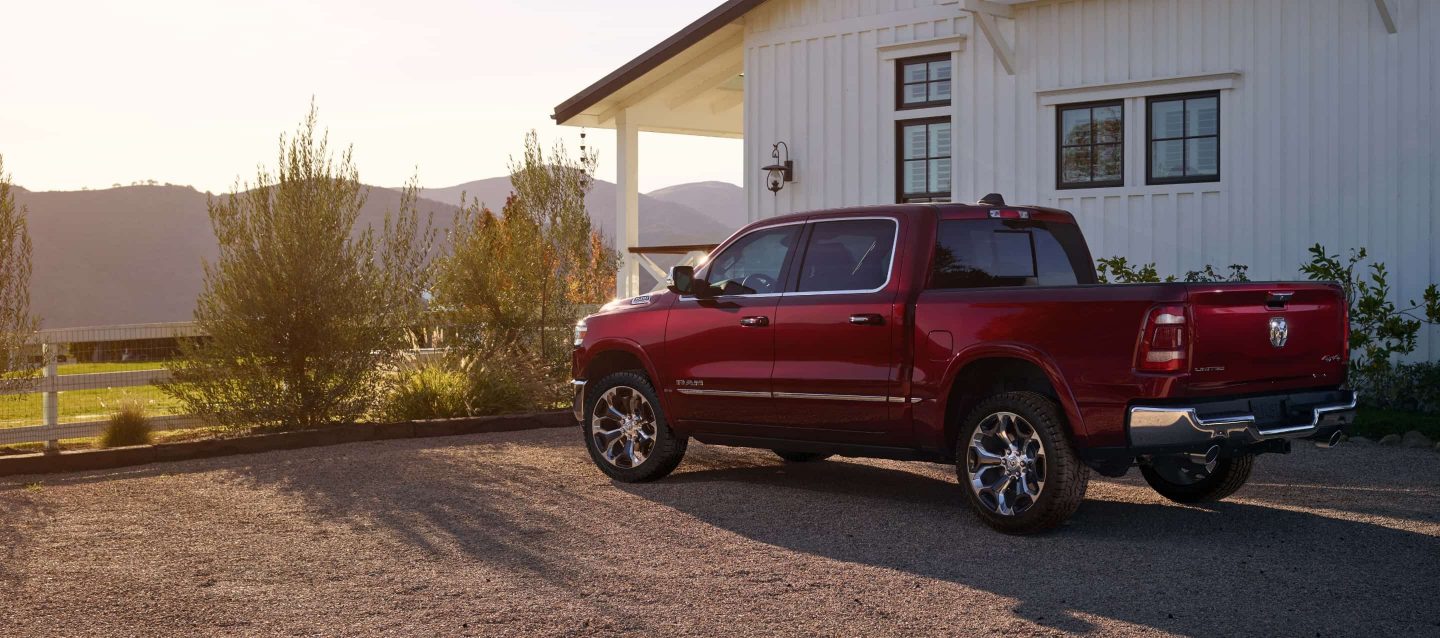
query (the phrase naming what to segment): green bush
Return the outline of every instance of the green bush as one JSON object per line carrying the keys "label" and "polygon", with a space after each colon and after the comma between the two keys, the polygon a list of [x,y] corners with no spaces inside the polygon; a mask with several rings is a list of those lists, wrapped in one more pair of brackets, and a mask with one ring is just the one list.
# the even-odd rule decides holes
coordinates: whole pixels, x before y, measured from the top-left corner
{"label": "green bush", "polygon": [[1351,384],[1358,391],[1364,404],[1386,410],[1440,414],[1440,364],[1433,362],[1401,363],[1379,368],[1362,368],[1351,373]]}
{"label": "green bush", "polygon": [[470,414],[469,382],[462,366],[440,362],[406,365],[396,372],[395,377],[383,400],[380,416],[382,420],[393,422],[416,420],[461,417]]}
{"label": "green bush", "polygon": [[1416,349],[1418,332],[1424,323],[1440,323],[1440,289],[1433,282],[1423,292],[1423,304],[1411,300],[1407,306],[1401,307],[1390,301],[1389,273],[1384,262],[1373,262],[1357,276],[1356,270],[1367,257],[1365,248],[1352,249],[1349,258],[1343,263],[1338,255],[1329,255],[1323,245],[1317,244],[1308,249],[1312,256],[1311,262],[1301,266],[1301,272],[1311,280],[1338,282],[1344,290],[1350,310],[1352,362],[1352,377],[1383,376],[1390,370],[1393,357],[1412,353]]}
{"label": "green bush", "polygon": [[152,436],[150,420],[142,404],[137,401],[129,400],[121,403],[117,411],[111,416],[100,437],[100,447],[108,448],[151,444]]}
{"label": "green bush", "polygon": [[564,391],[560,389],[568,383],[556,379],[569,376],[555,370],[537,357],[524,357],[516,352],[508,356],[496,357],[484,363],[472,367],[470,371],[470,385],[472,400],[472,413],[478,415],[489,415],[529,411],[556,407],[563,399]]}
{"label": "green bush", "polygon": [[[1097,277],[1099,283],[1150,283],[1175,282],[1180,279],[1173,275],[1167,275],[1162,279],[1158,273],[1155,263],[1132,265],[1123,257],[1114,257],[1097,259]],[[1241,282],[1250,281],[1248,277],[1248,265],[1232,264],[1228,267],[1228,274],[1222,275],[1216,271],[1212,265],[1206,264],[1201,270],[1187,271],[1182,281],[1194,283]]]}

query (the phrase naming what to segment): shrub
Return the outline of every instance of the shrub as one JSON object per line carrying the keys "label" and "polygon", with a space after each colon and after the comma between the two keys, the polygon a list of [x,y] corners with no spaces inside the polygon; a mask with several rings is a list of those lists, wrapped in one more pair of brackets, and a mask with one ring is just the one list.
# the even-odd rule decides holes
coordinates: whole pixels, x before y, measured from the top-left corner
{"label": "shrub", "polygon": [[[1424,291],[1423,304],[1411,300],[1407,306],[1400,307],[1390,300],[1389,273],[1384,262],[1372,262],[1357,275],[1356,271],[1367,256],[1365,248],[1352,249],[1348,258],[1343,263],[1338,255],[1329,255],[1323,245],[1317,244],[1308,249],[1313,258],[1299,270],[1311,280],[1338,282],[1343,289],[1349,305],[1351,326],[1350,345],[1355,354],[1352,359],[1352,375],[1358,383],[1368,385],[1383,382],[1394,355],[1410,354],[1415,350],[1418,332],[1424,323],[1440,323],[1440,289],[1433,282]],[[1377,379],[1362,379],[1375,375]]]}
{"label": "shrub", "polygon": [[253,184],[237,185],[236,193],[210,201],[207,207],[219,248],[217,261],[205,264],[203,289],[196,301],[195,324],[206,338],[181,341],[182,357],[171,366],[173,381],[163,387],[191,413],[226,427],[308,428],[351,421],[372,411],[384,370],[403,350],[407,327],[416,323],[422,311],[428,259],[434,236],[430,224],[421,222],[414,183],[405,188],[397,213],[387,215],[382,229],[356,226],[367,194],[348,150],[334,158],[312,108],[293,137],[281,137],[278,167],[273,175],[262,169]]}
{"label": "shrub", "polygon": [[564,373],[556,370],[538,357],[513,352],[507,356],[495,357],[482,364],[471,367],[469,375],[472,401],[472,414],[489,415],[527,411],[555,407],[560,401],[565,384]]}
{"label": "shrub", "polygon": [[28,232],[26,208],[16,205],[12,184],[0,157],[0,390],[18,390],[32,383],[38,371],[37,363],[27,356],[27,343],[38,326],[38,320],[30,313],[30,277],[32,270],[32,246]]}
{"label": "shrub", "polygon": [[1359,392],[1365,404],[1384,409],[1411,412],[1440,413],[1440,363],[1424,362],[1420,363],[1402,363],[1375,369],[1365,369],[1352,376],[1351,383]]}
{"label": "shrub", "polygon": [[[1156,283],[1177,281],[1177,277],[1171,275],[1161,278],[1154,262],[1141,265],[1130,265],[1125,257],[1097,258],[1097,277],[1099,283]],[[1211,264],[1206,264],[1201,270],[1187,271],[1182,281],[1196,283],[1235,282],[1249,282],[1247,265],[1231,264],[1227,275],[1220,275]]]}
{"label": "shrub", "polygon": [[382,403],[380,417],[387,422],[460,417],[468,415],[470,411],[469,381],[464,370],[455,365],[442,362],[430,362],[401,367],[396,373],[393,381]]}
{"label": "shrub", "polygon": [[143,405],[138,401],[126,400],[119,405],[117,411],[111,416],[100,437],[100,447],[105,448],[145,445],[151,444],[152,434],[150,420]]}

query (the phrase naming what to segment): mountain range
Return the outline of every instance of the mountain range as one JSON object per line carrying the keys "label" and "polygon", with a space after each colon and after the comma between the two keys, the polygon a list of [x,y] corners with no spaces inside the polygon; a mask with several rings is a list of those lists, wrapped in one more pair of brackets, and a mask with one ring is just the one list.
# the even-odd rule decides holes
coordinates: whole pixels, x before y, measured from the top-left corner
{"label": "mountain range", "polygon": [[[190,320],[203,280],[202,262],[215,259],[217,249],[206,208],[209,195],[186,186],[123,186],[100,190],[36,192],[15,188],[17,204],[26,207],[33,246],[32,308],[41,318],[45,329]],[[718,243],[746,221],[743,189],[726,182],[704,182],[674,186],[640,196],[640,244],[649,246]],[[420,211],[434,214],[434,223],[443,231],[451,225],[463,192],[499,211],[511,189],[507,177],[478,180],[447,188],[421,189]],[[598,179],[585,202],[595,226],[609,237],[615,226],[615,184]],[[400,189],[372,187],[357,224],[380,226],[386,212],[398,209]]]}

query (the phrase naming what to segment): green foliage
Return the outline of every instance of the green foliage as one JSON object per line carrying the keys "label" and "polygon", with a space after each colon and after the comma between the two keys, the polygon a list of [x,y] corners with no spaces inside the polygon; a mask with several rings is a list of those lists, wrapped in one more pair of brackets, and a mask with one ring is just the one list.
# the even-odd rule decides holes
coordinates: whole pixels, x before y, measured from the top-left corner
{"label": "green foliage", "polygon": [[[1097,259],[1097,275],[1099,283],[1157,283],[1178,281],[1174,275],[1167,275],[1162,279],[1158,273],[1155,263],[1132,265],[1123,257],[1114,257]],[[1200,270],[1187,271],[1182,281],[1194,283],[1239,282],[1249,282],[1247,265],[1231,264],[1228,268],[1228,273],[1223,275],[1217,272],[1212,265],[1207,264]]]}
{"label": "green foliage", "polygon": [[253,184],[238,185],[234,194],[209,201],[209,214],[219,246],[218,261],[204,264],[204,288],[198,299],[194,320],[206,338],[181,342],[181,357],[171,365],[173,381],[164,387],[193,413],[226,427],[308,428],[351,421],[366,413],[379,395],[383,369],[406,344],[407,327],[416,324],[422,310],[429,254],[434,235],[428,222],[422,226],[416,207],[417,191],[413,183],[406,188],[397,214],[387,214],[383,230],[354,228],[366,196],[348,148],[337,160],[329,150],[326,134],[317,134],[314,106],[292,138],[281,136],[278,167],[273,175],[261,168]]}
{"label": "green foliage", "polygon": [[381,413],[382,419],[390,422],[461,417],[470,414],[470,395],[469,380],[463,366],[458,366],[441,361],[403,365],[395,372],[395,378],[386,394]]}
{"label": "green foliage", "polygon": [[[592,227],[583,201],[592,184],[593,154],[573,161],[561,145],[545,156],[533,131],[526,138],[524,156],[511,162],[511,180],[514,190],[499,215],[479,202],[466,201],[457,215],[450,238],[451,253],[437,260],[433,307],[440,323],[454,327],[450,338],[471,358],[488,363],[471,368],[475,411],[505,410],[513,406],[541,404],[549,400],[551,380],[566,378],[572,326],[587,307],[610,298],[619,259]],[[534,379],[525,379],[531,367],[541,373]]]}
{"label": "green foliage", "polygon": [[[1098,282],[1103,284],[1114,283],[1122,284],[1135,283],[1157,283],[1162,282],[1153,262],[1133,267],[1125,257],[1117,257],[1097,259],[1097,270]],[[1162,281],[1169,282],[1176,281],[1174,276],[1168,276]]]}
{"label": "green foliage", "polygon": [[1355,423],[1346,429],[1351,436],[1363,436],[1376,440],[1388,434],[1401,434],[1413,430],[1420,432],[1433,440],[1440,440],[1440,414],[1432,413],[1421,413],[1399,410],[1362,406],[1358,411]]}
{"label": "green foliage", "polygon": [[1389,410],[1440,414],[1440,363],[1432,362],[1400,363],[1377,370],[1365,370],[1360,374],[1352,376],[1352,382],[1367,405]]}
{"label": "green foliage", "polygon": [[144,406],[138,401],[126,400],[121,402],[117,410],[110,418],[101,434],[99,443],[102,448],[120,447],[151,444],[152,435],[151,426]]}
{"label": "green foliage", "polygon": [[0,390],[16,390],[33,383],[39,368],[37,359],[25,344],[38,327],[38,321],[30,312],[29,282],[32,269],[31,256],[32,248],[27,225],[27,210],[16,205],[11,178],[4,170],[3,157],[0,157]]}
{"label": "green foliage", "polygon": [[[1339,255],[1330,255],[1322,245],[1317,244],[1308,249],[1313,258],[1299,270],[1311,280],[1338,282],[1343,289],[1349,306],[1351,327],[1350,344],[1353,352],[1352,375],[1357,384],[1372,385],[1382,382],[1394,355],[1410,354],[1416,349],[1418,332],[1424,323],[1440,323],[1440,291],[1434,283],[1425,288],[1422,304],[1411,300],[1404,308],[1392,302],[1388,270],[1383,262],[1371,262],[1367,268],[1360,268],[1367,257],[1365,248],[1353,249],[1343,262]],[[1378,377],[1369,380],[1364,377]]]}

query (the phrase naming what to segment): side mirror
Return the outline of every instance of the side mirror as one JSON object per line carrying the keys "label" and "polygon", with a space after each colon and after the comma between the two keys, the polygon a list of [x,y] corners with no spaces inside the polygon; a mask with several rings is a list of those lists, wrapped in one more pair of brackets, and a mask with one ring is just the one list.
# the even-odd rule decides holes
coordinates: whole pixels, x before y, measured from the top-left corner
{"label": "side mirror", "polygon": [[671,268],[667,284],[667,289],[677,294],[692,294],[692,289],[695,283],[694,270],[693,266],[675,266]]}

